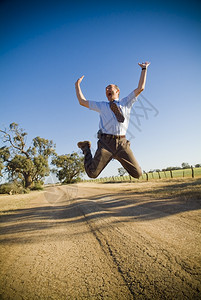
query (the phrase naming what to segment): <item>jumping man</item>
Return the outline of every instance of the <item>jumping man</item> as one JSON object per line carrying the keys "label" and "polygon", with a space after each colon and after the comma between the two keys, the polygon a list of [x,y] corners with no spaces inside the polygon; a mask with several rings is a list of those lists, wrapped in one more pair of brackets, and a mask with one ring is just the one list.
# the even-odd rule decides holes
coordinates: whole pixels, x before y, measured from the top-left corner
{"label": "jumping man", "polygon": [[89,141],[79,142],[78,147],[82,150],[85,157],[84,164],[87,175],[92,178],[96,178],[106,166],[112,158],[117,159],[131,176],[138,179],[142,174],[141,169],[130,148],[130,143],[126,138],[126,132],[128,127],[131,109],[138,96],[145,88],[147,69],[150,63],[148,62],[137,64],[142,68],[138,87],[126,97],[119,100],[120,89],[117,85],[111,84],[106,87],[106,96],[108,100],[107,102],[98,102],[86,100],[81,90],[80,84],[85,76],[80,77],[75,84],[76,94],[80,104],[81,105],[97,112],[100,114],[100,119],[98,135],[98,147],[93,158],[90,150],[91,144]]}

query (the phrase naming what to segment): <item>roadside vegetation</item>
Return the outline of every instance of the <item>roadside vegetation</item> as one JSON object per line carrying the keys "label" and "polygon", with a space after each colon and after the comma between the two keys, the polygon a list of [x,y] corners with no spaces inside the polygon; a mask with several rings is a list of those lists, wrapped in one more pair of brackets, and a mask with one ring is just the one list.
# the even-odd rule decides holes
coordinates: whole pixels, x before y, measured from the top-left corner
{"label": "roadside vegetation", "polygon": [[[84,173],[83,158],[76,153],[61,155],[56,154],[56,146],[52,141],[38,136],[33,139],[30,144],[27,144],[27,133],[15,123],[11,123],[8,128],[0,129],[0,141],[2,145],[0,148],[0,179],[4,178],[6,183],[0,184],[0,194],[11,194],[26,193],[32,190],[39,190],[43,189],[44,181],[45,177],[49,176],[51,171],[55,173],[59,181],[63,184],[77,182],[81,180],[81,174]],[[50,165],[55,167],[51,170]]]}

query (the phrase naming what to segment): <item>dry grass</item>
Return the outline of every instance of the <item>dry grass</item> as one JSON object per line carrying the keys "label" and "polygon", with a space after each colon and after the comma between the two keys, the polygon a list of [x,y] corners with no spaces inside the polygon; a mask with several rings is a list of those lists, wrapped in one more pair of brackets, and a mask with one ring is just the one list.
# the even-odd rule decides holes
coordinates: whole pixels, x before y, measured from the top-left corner
{"label": "dry grass", "polygon": [[153,197],[161,197],[170,198],[181,197],[191,199],[201,199],[201,178],[196,179],[188,178],[182,178],[180,179],[176,178],[174,179],[164,179],[145,182],[146,181],[142,181],[127,183],[121,183],[123,182],[115,183],[91,183],[93,182],[87,183],[82,183],[78,185],[86,186],[86,187],[94,189],[110,190],[112,192],[120,192],[118,191],[132,192],[136,194],[141,195]]}
{"label": "dry grass", "polygon": [[15,211],[17,209],[23,208],[27,206],[29,203],[31,199],[38,197],[40,193],[42,193],[44,192],[34,191],[27,194],[8,195],[0,195],[0,215],[10,214],[11,211]]}
{"label": "dry grass", "polygon": [[174,179],[170,180],[166,179],[168,180],[164,180],[161,182],[160,180],[142,185],[139,184],[131,190],[134,191],[140,194],[143,193],[143,194],[147,194],[152,197],[164,197],[168,198],[177,197],[181,197],[197,199],[201,199],[201,179]]}

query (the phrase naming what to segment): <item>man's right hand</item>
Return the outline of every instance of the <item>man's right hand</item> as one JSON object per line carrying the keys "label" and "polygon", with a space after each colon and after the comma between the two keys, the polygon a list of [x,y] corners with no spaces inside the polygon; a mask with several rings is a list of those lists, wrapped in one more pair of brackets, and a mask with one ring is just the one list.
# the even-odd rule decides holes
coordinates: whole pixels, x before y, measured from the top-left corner
{"label": "man's right hand", "polygon": [[81,90],[80,84],[82,81],[84,77],[84,75],[78,79],[75,84],[76,94],[80,104],[81,105],[85,107],[89,108],[89,103],[84,96]]}
{"label": "man's right hand", "polygon": [[76,81],[75,85],[78,85],[79,86],[82,81],[84,77],[84,75],[82,76]]}

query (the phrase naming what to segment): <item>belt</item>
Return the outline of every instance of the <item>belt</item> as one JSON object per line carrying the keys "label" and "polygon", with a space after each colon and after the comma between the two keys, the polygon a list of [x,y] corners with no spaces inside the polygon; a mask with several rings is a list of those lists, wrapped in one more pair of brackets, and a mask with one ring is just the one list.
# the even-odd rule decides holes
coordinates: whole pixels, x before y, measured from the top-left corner
{"label": "belt", "polygon": [[101,137],[114,138],[115,139],[126,138],[126,136],[124,135],[114,135],[101,133]]}

